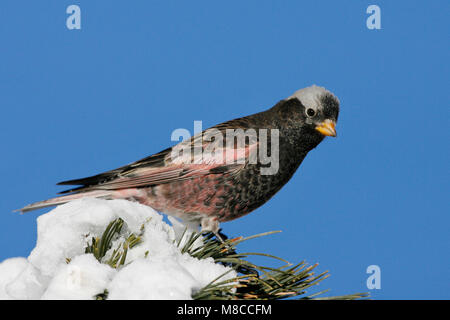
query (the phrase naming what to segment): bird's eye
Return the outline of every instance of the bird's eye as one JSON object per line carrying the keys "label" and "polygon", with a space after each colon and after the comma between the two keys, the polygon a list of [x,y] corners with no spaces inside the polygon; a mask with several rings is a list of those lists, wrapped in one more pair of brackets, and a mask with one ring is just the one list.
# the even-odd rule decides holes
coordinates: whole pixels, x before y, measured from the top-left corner
{"label": "bird's eye", "polygon": [[309,107],[306,111],[306,112],[309,117],[313,117],[316,113],[314,109],[310,108]]}

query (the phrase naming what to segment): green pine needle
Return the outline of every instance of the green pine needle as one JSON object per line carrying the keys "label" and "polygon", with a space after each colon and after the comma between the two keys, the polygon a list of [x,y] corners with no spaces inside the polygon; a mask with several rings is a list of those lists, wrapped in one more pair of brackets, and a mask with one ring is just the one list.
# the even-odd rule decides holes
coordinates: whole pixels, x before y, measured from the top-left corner
{"label": "green pine needle", "polygon": [[[85,253],[92,253],[99,262],[107,264],[114,268],[117,268],[124,265],[129,247],[132,248],[142,241],[140,235],[136,236],[135,234],[131,233],[122,244],[119,244],[118,248],[114,249],[110,258],[105,261],[103,261],[106,254],[112,247],[112,241],[120,235],[124,222],[121,218],[117,219],[112,221],[106,228],[101,238],[92,238],[92,242],[85,247]],[[143,231],[144,224],[141,228],[141,234]]]}
{"label": "green pine needle", "polygon": [[[181,247],[181,243],[186,234],[187,229],[185,229],[182,236],[176,244],[182,253],[187,253],[193,257],[199,259],[213,258],[215,262],[231,268],[225,273],[215,279],[204,287],[193,293],[192,298],[200,300],[234,299],[253,300],[257,299],[276,300],[290,298],[332,300],[330,299],[358,299],[368,297],[368,293],[358,293],[340,296],[328,297],[317,297],[328,291],[326,290],[310,294],[305,291],[318,284],[329,276],[327,271],[316,275],[314,271],[318,264],[308,265],[303,261],[294,265],[283,259],[270,254],[249,252],[243,253],[236,252],[236,246],[244,241],[280,232],[276,231],[263,233],[248,237],[241,237],[225,240],[224,243],[216,239],[213,233],[192,233]],[[132,233],[128,234],[123,242],[118,245],[107,258],[106,254],[111,249],[113,240],[118,239],[125,221],[119,218],[109,223],[101,237],[93,238],[90,244],[88,243],[85,249],[85,253],[92,253],[99,262],[107,264],[113,268],[119,268],[125,265],[128,250],[142,243],[141,236],[144,230],[144,224],[142,225],[140,234],[136,235]],[[259,266],[247,260],[248,256],[262,256],[284,263],[281,267]],[[105,290],[94,297],[98,300],[106,300],[109,292]],[[238,275],[231,279],[222,280],[232,270],[236,271]],[[203,245],[195,247],[196,240],[202,239]],[[149,254],[148,249],[145,253],[146,258]],[[70,259],[67,259],[66,263],[70,263]]]}

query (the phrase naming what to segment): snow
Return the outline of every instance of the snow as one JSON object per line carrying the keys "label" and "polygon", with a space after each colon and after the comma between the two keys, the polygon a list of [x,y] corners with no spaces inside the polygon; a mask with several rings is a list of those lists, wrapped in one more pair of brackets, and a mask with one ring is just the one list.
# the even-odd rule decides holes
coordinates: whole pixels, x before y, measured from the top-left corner
{"label": "snow", "polygon": [[0,299],[4,300],[5,299],[11,299],[14,297],[6,293],[6,288],[9,284],[13,283],[16,278],[26,269],[28,265],[28,261],[24,258],[12,258],[6,260],[0,264]]}
{"label": "snow", "polygon": [[[141,258],[137,260],[132,264],[123,268],[119,275],[116,276],[109,287],[110,292],[109,297],[113,299],[185,299],[190,296],[192,288],[199,286],[194,277],[176,261],[166,260],[164,263],[146,260]],[[147,288],[153,288],[148,291]],[[164,279],[168,281],[160,281]],[[141,276],[136,276],[138,274]]]}
{"label": "snow", "polygon": [[41,297],[43,299],[90,299],[98,293],[102,293],[117,271],[105,264],[101,264],[91,253],[77,256],[68,264],[62,265],[58,270],[49,283],[45,291]]}
{"label": "snow", "polygon": [[[194,229],[191,225],[185,233],[185,225],[173,218],[168,218],[172,225],[164,222],[161,215],[148,206],[124,200],[108,200],[84,198],[60,206],[37,218],[38,236],[37,243],[28,258],[10,258],[0,263],[0,299],[94,299],[97,294],[108,292],[108,299],[192,299],[192,294],[222,275],[220,281],[235,277],[237,273],[229,268],[215,263],[212,258],[200,260],[180,251],[177,244],[181,240],[181,248]],[[130,233],[139,234],[142,240],[139,244],[128,250],[125,265],[114,268],[105,263],[101,263],[91,254],[86,254],[84,250],[93,237],[100,237],[109,223],[119,217],[123,219],[124,223],[119,237],[112,242],[112,246],[102,261],[111,256],[113,249],[117,249]],[[198,239],[194,245],[198,246],[203,243]]]}

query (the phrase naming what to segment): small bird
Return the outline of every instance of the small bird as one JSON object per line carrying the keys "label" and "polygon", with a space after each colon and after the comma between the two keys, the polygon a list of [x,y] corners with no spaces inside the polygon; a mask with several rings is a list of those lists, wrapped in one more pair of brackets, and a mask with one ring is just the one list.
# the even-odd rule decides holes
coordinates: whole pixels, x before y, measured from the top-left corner
{"label": "small bird", "polygon": [[[288,182],[309,152],[313,149],[327,136],[336,137],[335,127],[339,112],[339,99],[324,88],[314,85],[297,91],[287,98],[282,100],[266,111],[224,122],[158,153],[119,168],[85,178],[61,182],[57,185],[74,185],[79,187],[60,192],[61,196],[28,205],[17,211],[24,212],[65,203],[79,198],[88,197],[107,199],[126,199],[144,204],[164,213],[201,226],[202,231],[210,231],[218,235],[219,223],[232,220],[244,216],[264,204]],[[267,162],[259,161],[263,153],[256,151],[262,148],[271,152],[270,159],[276,161],[273,172],[263,172],[268,166]],[[235,142],[235,138],[227,133],[239,131],[248,134],[242,143]],[[253,137],[248,133],[261,132],[262,128],[276,133],[270,139],[262,134]],[[205,135],[214,132],[215,138],[206,139]],[[217,137],[223,134],[223,141]]]}

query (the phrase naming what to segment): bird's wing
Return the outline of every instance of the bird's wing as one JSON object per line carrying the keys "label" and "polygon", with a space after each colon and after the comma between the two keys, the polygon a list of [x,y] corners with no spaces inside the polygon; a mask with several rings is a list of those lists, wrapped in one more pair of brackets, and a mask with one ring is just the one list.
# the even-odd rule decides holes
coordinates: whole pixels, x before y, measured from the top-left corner
{"label": "bird's wing", "polygon": [[248,139],[242,145],[234,141],[231,145],[226,143],[225,130],[238,126],[233,120],[206,130],[190,139],[158,153],[122,167],[93,176],[85,178],[60,182],[58,185],[77,185],[81,186],[60,193],[81,192],[96,190],[114,190],[118,189],[142,187],[178,181],[209,174],[234,174],[241,170],[249,160],[250,155],[254,155],[258,144],[256,140]]}
{"label": "bird's wing", "polygon": [[148,166],[149,168],[153,167],[155,168],[164,166],[164,159],[166,155],[170,152],[171,148],[168,148],[158,153],[142,159],[133,163],[108,171],[92,176],[83,178],[64,181],[57,183],[57,185],[77,185],[81,187],[74,188],[60,192],[60,194],[70,193],[76,191],[85,191],[88,189],[94,189],[95,186],[99,186],[111,181],[113,181],[120,177],[121,175],[134,168]]}

